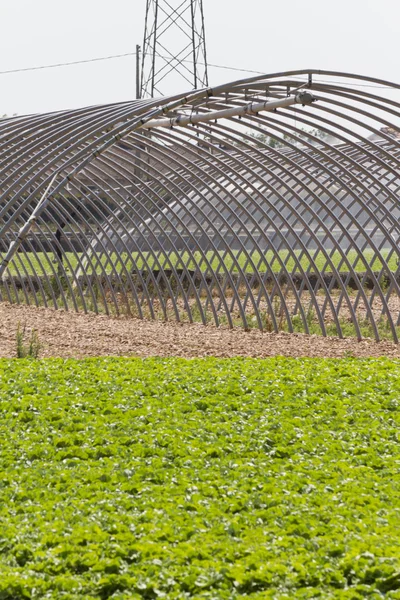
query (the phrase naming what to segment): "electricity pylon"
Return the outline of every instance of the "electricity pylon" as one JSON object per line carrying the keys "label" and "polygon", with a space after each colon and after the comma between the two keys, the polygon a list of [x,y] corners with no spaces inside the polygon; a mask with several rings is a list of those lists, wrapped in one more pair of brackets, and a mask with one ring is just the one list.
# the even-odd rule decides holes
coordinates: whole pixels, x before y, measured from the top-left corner
{"label": "electricity pylon", "polygon": [[203,5],[203,0],[147,0],[142,60],[140,94],[142,98],[167,95],[187,89],[196,89],[208,86],[207,62]]}

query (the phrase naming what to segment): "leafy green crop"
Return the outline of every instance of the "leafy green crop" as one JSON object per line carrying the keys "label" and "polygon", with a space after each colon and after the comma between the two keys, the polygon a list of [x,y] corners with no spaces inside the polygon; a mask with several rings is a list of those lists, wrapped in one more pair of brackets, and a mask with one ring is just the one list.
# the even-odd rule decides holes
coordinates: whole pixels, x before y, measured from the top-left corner
{"label": "leafy green crop", "polygon": [[383,359],[356,360],[272,359],[187,360],[179,359],[106,359],[83,360],[0,360],[0,600],[29,598],[102,599],[206,598],[210,599],[375,598],[400,599],[400,362]]}

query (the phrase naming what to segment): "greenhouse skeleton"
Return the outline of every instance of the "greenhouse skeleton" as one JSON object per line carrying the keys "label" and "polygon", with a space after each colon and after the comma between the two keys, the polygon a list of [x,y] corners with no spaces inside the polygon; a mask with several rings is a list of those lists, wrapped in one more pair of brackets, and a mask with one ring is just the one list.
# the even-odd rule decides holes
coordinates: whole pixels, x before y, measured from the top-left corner
{"label": "greenhouse skeleton", "polygon": [[352,327],[352,335],[398,340],[400,320],[399,267],[400,103],[393,99],[399,84],[344,73],[304,70],[261,76],[166,98],[141,100],[46,114],[0,120],[0,300],[68,309],[224,325],[345,336]]}

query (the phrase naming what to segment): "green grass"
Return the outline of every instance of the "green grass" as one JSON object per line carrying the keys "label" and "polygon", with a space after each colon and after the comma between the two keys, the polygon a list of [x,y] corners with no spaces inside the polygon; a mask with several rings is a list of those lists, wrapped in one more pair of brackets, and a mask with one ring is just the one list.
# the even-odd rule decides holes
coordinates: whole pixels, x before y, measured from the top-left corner
{"label": "green grass", "polygon": [[400,599],[400,362],[386,359],[355,360],[271,359],[209,359],[188,361],[181,359],[0,360],[0,599],[32,598],[105,599],[207,598],[211,599],[374,598]]}
{"label": "green grass", "polygon": [[[162,253],[158,256],[147,252],[142,259],[137,252],[132,254],[122,253],[120,260],[114,252],[108,258],[103,254],[98,256],[92,255],[91,262],[86,268],[86,272],[90,274],[94,271],[101,273],[104,267],[107,273],[112,273],[114,268],[118,273],[123,273],[124,265],[127,270],[171,268],[172,264],[178,268],[199,269],[203,271],[207,270],[207,264],[202,258],[200,252],[194,252],[191,257],[187,252],[177,253]],[[281,272],[282,267],[272,251],[268,251],[264,256],[257,252],[252,253],[253,265],[248,263],[248,257],[234,250],[229,256],[222,253],[215,253],[210,251],[205,254],[212,268],[223,275],[226,269],[234,272],[238,270],[237,264],[247,272],[260,271],[266,271],[269,265],[275,273]],[[33,253],[20,253],[8,269],[13,276],[18,271],[22,274],[50,274],[57,271],[57,264],[53,264],[53,253],[38,253],[36,257]],[[327,262],[326,257],[319,252],[311,251],[311,255],[319,271],[332,272],[332,266]],[[346,258],[357,272],[364,272],[366,268],[365,264],[359,257],[356,251],[352,250],[347,253]],[[289,272],[300,271],[293,258],[289,254],[287,250],[279,252],[279,257],[285,264],[286,268]],[[328,252],[333,265],[341,271],[349,271],[349,265],[343,262],[342,255],[336,251],[332,253]],[[375,272],[382,268],[382,263],[377,257],[374,261],[374,254],[372,250],[364,251],[364,258]],[[73,271],[79,268],[79,262],[75,254],[67,251],[65,263]],[[388,266],[391,271],[397,271],[397,257],[392,254],[389,260]],[[302,255],[300,259],[301,267],[305,270],[311,265],[308,258]],[[389,250],[382,250],[382,256],[386,258]],[[296,255],[300,257],[300,252],[296,250]],[[83,260],[83,255],[79,255],[79,259]]]}

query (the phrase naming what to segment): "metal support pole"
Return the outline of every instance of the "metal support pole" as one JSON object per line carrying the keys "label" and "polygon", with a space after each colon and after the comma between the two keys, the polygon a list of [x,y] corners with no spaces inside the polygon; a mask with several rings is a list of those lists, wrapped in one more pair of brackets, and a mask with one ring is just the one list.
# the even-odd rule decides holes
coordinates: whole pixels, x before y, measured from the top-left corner
{"label": "metal support pole", "polygon": [[136,45],[136,99],[140,99],[140,54],[141,50],[140,45]]}
{"label": "metal support pole", "polygon": [[59,172],[56,172],[50,182],[33,212],[29,218],[19,231],[16,239],[10,243],[6,256],[0,265],[0,278],[1,280],[8,265],[13,258],[18,249],[34,224],[38,216],[47,203],[52,199],[47,197],[49,192]]}
{"label": "metal support pole", "polygon": [[191,12],[191,23],[192,45],[192,53],[193,65],[194,89],[197,89],[197,79],[196,56],[196,42],[195,23],[194,6],[192,1],[190,6]]}

